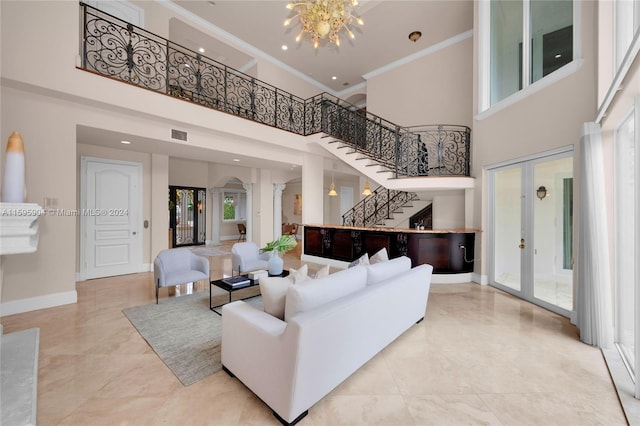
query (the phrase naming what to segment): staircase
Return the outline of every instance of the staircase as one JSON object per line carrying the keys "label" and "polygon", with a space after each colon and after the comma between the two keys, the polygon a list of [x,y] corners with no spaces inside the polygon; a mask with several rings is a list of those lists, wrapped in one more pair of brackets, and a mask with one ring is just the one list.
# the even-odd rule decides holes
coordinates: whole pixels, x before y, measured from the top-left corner
{"label": "staircase", "polygon": [[81,2],[82,14],[82,55],[80,68],[150,90],[176,97],[259,123],[304,136],[317,142],[331,153],[353,166],[356,170],[389,189],[411,191],[430,189],[453,189],[474,188],[474,179],[470,177],[470,130],[467,126],[444,125],[401,127],[369,112],[362,113],[354,106],[332,95],[325,93],[304,99],[278,88],[85,4]]}
{"label": "staircase", "polygon": [[389,226],[387,223],[394,220],[397,215],[403,213],[403,211],[412,207],[414,201],[418,200],[417,194],[409,192],[391,190],[380,185],[368,196],[355,205],[354,207],[342,216],[343,225],[348,226],[364,227]]}

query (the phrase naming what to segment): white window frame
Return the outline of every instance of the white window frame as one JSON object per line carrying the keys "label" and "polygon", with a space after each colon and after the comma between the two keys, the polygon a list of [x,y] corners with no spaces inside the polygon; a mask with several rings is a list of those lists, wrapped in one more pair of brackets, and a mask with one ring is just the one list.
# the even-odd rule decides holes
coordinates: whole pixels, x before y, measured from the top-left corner
{"label": "white window frame", "polygon": [[581,1],[573,0],[573,60],[557,70],[532,83],[530,81],[530,39],[529,35],[530,21],[530,0],[522,0],[523,4],[523,88],[492,105],[490,96],[491,90],[490,84],[491,78],[490,61],[491,41],[491,0],[480,0],[478,6],[478,20],[479,28],[477,40],[478,62],[478,113],[475,117],[476,120],[482,120],[516,103],[578,71],[582,67],[583,61],[582,50]]}
{"label": "white window frame", "polygon": [[[242,190],[232,189],[228,189],[224,188],[222,192],[222,208],[221,217],[223,222],[225,223],[244,222],[246,219],[246,207],[247,209],[246,191]],[[236,200],[238,200],[238,204],[236,206],[234,219],[224,219],[224,211],[225,199],[227,198],[227,194],[234,195]],[[243,201],[241,195],[244,195],[244,199]]]}

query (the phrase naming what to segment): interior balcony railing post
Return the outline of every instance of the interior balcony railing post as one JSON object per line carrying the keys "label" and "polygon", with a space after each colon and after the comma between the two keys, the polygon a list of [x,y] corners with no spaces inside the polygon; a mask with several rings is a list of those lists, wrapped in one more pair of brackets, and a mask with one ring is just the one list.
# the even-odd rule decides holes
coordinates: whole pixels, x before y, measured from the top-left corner
{"label": "interior balcony railing post", "polygon": [[386,192],[387,190],[387,198],[388,202],[386,203],[387,209],[387,216],[386,214],[387,219],[389,219],[391,218],[390,213],[390,202],[391,198],[390,195],[390,191],[387,187]]}

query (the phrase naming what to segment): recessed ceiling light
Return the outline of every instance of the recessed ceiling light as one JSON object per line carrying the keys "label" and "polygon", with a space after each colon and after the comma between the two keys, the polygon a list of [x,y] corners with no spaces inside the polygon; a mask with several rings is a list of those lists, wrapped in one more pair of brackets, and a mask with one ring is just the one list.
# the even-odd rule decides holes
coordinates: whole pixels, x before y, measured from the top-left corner
{"label": "recessed ceiling light", "polygon": [[239,162],[240,160],[241,159],[234,158],[233,161],[235,162]]}
{"label": "recessed ceiling light", "polygon": [[332,76],[332,78],[331,76],[332,80],[337,80],[337,76]]}
{"label": "recessed ceiling light", "polygon": [[288,46],[287,45],[283,45],[282,44],[281,49],[284,51],[288,50]]}
{"label": "recessed ceiling light", "polygon": [[217,4],[213,1],[208,1],[208,3],[210,6],[214,6]]}
{"label": "recessed ceiling light", "polygon": [[197,50],[201,53],[204,53],[205,51],[205,49],[201,47]]}
{"label": "recessed ceiling light", "polygon": [[422,34],[420,31],[412,31],[408,36],[408,37],[411,41],[415,43],[416,42],[421,38]]}
{"label": "recessed ceiling light", "polygon": [[131,143],[131,142],[126,140],[122,140],[121,143],[121,144],[130,145]]}
{"label": "recessed ceiling light", "polygon": [[348,82],[345,82],[344,81],[343,86],[347,86],[351,83]]}

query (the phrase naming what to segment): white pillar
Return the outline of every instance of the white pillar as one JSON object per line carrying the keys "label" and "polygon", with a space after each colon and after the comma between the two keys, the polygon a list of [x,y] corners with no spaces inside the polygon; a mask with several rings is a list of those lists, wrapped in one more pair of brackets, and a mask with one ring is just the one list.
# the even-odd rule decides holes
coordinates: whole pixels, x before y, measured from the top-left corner
{"label": "white pillar", "polygon": [[211,243],[214,245],[218,245],[221,243],[220,239],[222,202],[221,198],[222,198],[223,188],[212,187],[209,191],[210,191],[212,198],[211,226],[212,233],[211,234]]}
{"label": "white pillar", "polygon": [[151,209],[150,213],[151,229],[151,244],[150,263],[153,264],[154,259],[161,250],[166,249],[170,247],[169,238],[169,215],[168,206],[169,170],[169,156],[155,153],[151,155]]}
{"label": "white pillar", "polygon": [[254,236],[257,240],[255,242],[261,247],[274,240],[273,229],[273,225],[274,221],[273,216],[273,189],[272,174],[270,170],[266,169],[259,169],[259,177],[254,188],[255,192],[257,187],[257,205],[255,217],[257,223],[254,226],[254,232],[258,232]]}
{"label": "white pillar", "polygon": [[302,202],[302,220],[303,224],[311,224],[320,225],[324,224],[324,192],[323,188],[324,178],[323,158],[317,155],[307,153],[304,158],[302,172],[302,191],[303,195]]}
{"label": "white pillar", "polygon": [[286,186],[286,184],[282,183],[273,183],[273,195],[274,199],[273,204],[273,213],[274,235],[274,240],[280,238],[282,229],[282,193]]}
{"label": "white pillar", "polygon": [[246,241],[253,241],[253,183],[243,183],[242,185],[246,192]]}

